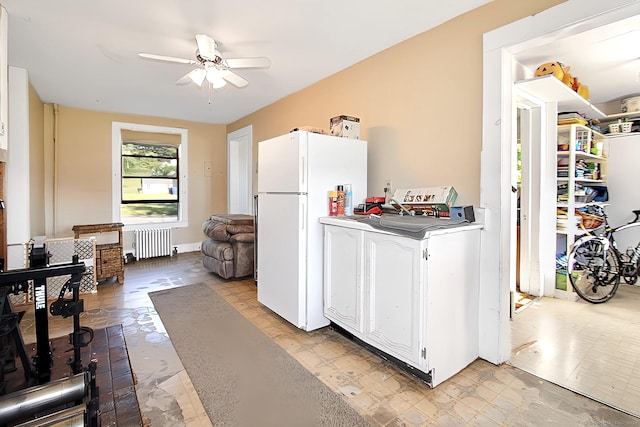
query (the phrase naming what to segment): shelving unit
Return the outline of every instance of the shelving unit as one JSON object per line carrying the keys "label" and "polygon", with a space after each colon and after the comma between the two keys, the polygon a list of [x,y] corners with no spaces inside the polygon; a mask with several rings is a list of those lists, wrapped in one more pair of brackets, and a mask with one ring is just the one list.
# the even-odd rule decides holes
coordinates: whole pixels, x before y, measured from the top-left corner
{"label": "shelving unit", "polygon": [[[575,210],[591,204],[576,196],[575,188],[576,184],[588,186],[593,185],[606,185],[608,140],[616,135],[605,135],[581,124],[561,125],[554,123],[548,124],[555,127],[559,136],[568,138],[568,144],[566,149],[557,152],[556,160],[564,160],[568,167],[566,176],[558,177],[557,184],[567,184],[567,199],[556,203],[556,208],[566,209],[567,214],[566,224],[573,224],[556,230],[557,253],[567,253],[571,245],[585,232],[577,226]],[[640,112],[623,113],[608,115],[588,100],[583,98],[555,77],[548,75],[519,81],[514,83],[515,88],[545,102],[556,103],[558,112],[577,112],[590,119],[598,119],[604,125],[622,118],[640,118]],[[558,274],[560,270],[556,270],[556,288],[554,294],[556,298],[574,300],[578,298],[571,288],[566,272]],[[577,161],[582,161],[588,163],[600,163],[600,179],[592,179],[576,176],[575,166]],[[583,138],[593,144],[602,144],[602,152],[598,155],[592,154],[589,149],[584,149],[577,148],[578,132],[583,132]],[[558,289],[558,284],[566,282],[564,289]]]}
{"label": "shelving unit", "polygon": [[[576,214],[576,210],[590,205],[603,203],[593,201],[579,189],[595,186],[606,185],[607,163],[606,155],[607,151],[605,136],[585,126],[577,124],[558,126],[558,147],[557,156],[558,164],[567,166],[559,166],[557,170],[557,183],[559,191],[557,206],[558,210],[567,210],[566,219],[558,219],[557,242],[556,253],[568,253],[576,238],[585,233],[583,229],[578,227],[580,217]],[[572,289],[565,272],[557,271],[556,278],[556,287],[555,296],[562,299],[575,300],[577,296]],[[560,188],[566,185],[566,196],[560,197]],[[578,165],[586,168],[579,170]]]}

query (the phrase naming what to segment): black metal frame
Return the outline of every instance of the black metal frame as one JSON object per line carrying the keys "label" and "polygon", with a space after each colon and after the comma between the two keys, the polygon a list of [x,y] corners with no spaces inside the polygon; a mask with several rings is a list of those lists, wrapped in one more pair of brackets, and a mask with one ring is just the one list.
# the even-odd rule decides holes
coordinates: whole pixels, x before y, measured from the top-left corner
{"label": "black metal frame", "polygon": [[[35,379],[40,384],[50,381],[50,377],[52,360],[49,339],[46,279],[50,277],[69,275],[73,276],[71,280],[79,282],[82,275],[86,270],[84,263],[79,263],[76,256],[73,263],[50,266],[46,265],[46,254],[43,247],[33,247],[31,253],[31,268],[12,270],[0,273],[0,286],[11,286],[14,291],[18,291],[26,289],[25,285],[29,280],[33,281],[34,308],[36,336],[36,354],[34,358],[34,371],[30,370],[29,363],[24,366],[25,374]],[[23,349],[18,349],[22,360],[24,363],[24,343],[15,343],[19,346],[22,345]]]}

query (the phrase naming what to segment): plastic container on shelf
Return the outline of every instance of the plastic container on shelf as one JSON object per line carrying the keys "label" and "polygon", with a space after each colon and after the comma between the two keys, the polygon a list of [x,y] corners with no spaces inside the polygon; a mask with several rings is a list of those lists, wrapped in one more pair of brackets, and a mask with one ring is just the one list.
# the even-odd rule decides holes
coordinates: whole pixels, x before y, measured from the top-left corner
{"label": "plastic container on shelf", "polygon": [[625,133],[627,133],[631,132],[633,121],[627,121],[623,122],[613,123],[609,124],[609,132],[612,134]]}
{"label": "plastic container on shelf", "polygon": [[619,123],[613,123],[608,125],[610,134],[615,134],[620,133],[620,128]]}
{"label": "plastic container on shelf", "polygon": [[621,133],[627,133],[631,132],[633,121],[626,121],[628,122],[624,122],[620,123],[620,129]]}

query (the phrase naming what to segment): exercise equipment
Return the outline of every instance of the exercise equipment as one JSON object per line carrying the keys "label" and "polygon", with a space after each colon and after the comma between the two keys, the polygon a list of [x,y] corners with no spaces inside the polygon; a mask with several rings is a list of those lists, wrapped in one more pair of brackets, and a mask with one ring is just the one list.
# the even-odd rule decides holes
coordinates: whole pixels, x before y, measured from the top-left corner
{"label": "exercise equipment", "polygon": [[[24,356],[26,352],[22,338],[17,339],[16,345],[22,360],[26,377],[35,379],[37,385],[50,381],[50,369],[52,363],[49,340],[47,302],[46,278],[56,276],[71,275],[69,287],[74,289],[74,299],[78,307],[82,308],[82,303],[76,292],[82,275],[86,269],[84,263],[79,263],[76,256],[72,263],[47,266],[48,257],[45,246],[32,244],[30,252],[30,267],[25,269],[17,269],[4,272],[0,272],[0,287],[8,287],[12,293],[28,292],[28,282],[33,280],[33,294],[36,337],[36,354],[33,359],[33,368],[29,363],[25,363]],[[75,324],[76,317],[79,323],[79,311],[74,318],[74,335],[81,334],[79,324]],[[9,295],[5,295],[4,305],[10,308]],[[73,362],[74,374],[79,372],[77,360]],[[79,348],[78,353],[74,351],[74,357],[79,360]],[[78,349],[81,343],[72,342]],[[15,327],[11,330],[20,330]]]}
{"label": "exercise equipment", "polygon": [[[99,426],[99,405],[98,388],[96,384],[96,361],[92,360],[86,369],[82,367],[81,348],[87,346],[93,340],[93,329],[80,326],[80,315],[84,310],[83,300],[79,298],[80,281],[86,269],[84,263],[79,262],[77,256],[73,256],[72,262],[68,264],[48,265],[49,255],[44,244],[30,243],[29,254],[29,268],[0,272],[0,297],[3,301],[0,318],[0,336],[10,334],[25,371],[25,378],[30,382],[38,385],[0,397],[0,426],[62,406],[67,406],[72,403],[83,408],[83,426]],[[56,301],[50,305],[49,312],[54,316],[73,317],[73,332],[68,335],[73,348],[73,355],[68,362],[74,375],[70,378],[50,382],[53,360],[49,338],[47,304],[47,277],[70,275],[70,279],[63,286]],[[32,285],[36,336],[36,353],[33,357],[33,363],[29,363],[26,349],[18,326],[21,315],[12,311],[8,293],[28,293],[30,281]],[[79,414],[70,414],[65,410],[29,421],[26,425],[40,426],[73,425],[78,421]],[[72,294],[72,298],[64,298],[69,290]],[[5,374],[2,368],[0,375]]]}
{"label": "exercise equipment", "polygon": [[0,424],[5,424],[11,421],[36,414],[77,400],[82,401],[88,392],[89,379],[89,372],[84,372],[73,376],[69,378],[53,381],[46,384],[28,388],[3,396],[0,400]]}
{"label": "exercise equipment", "polygon": [[39,417],[33,420],[26,421],[20,426],[30,426],[77,425],[81,412],[83,426],[97,427],[99,423],[99,407],[98,388],[96,384],[96,362],[92,360],[86,370],[71,377],[58,380],[25,389],[0,397],[0,426],[36,415],[52,409],[61,407],[71,404],[75,406],[54,413]]}
{"label": "exercise equipment", "polygon": [[16,427],[84,427],[86,424],[87,410],[84,405],[79,405],[74,407],[60,411],[22,423],[15,426]]}

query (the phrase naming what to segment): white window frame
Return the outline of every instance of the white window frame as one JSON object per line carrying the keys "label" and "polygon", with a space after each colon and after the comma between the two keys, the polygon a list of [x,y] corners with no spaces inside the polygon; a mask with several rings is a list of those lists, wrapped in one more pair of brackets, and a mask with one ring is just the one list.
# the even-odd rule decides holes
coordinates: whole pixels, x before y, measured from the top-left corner
{"label": "white window frame", "polygon": [[180,141],[178,165],[179,175],[179,200],[178,221],[168,222],[164,222],[125,224],[124,231],[138,229],[151,228],[160,226],[173,228],[184,227],[188,227],[188,148],[188,133],[187,129],[179,128],[121,122],[112,122],[112,218],[113,222],[121,222],[121,202],[122,180],[121,161],[122,163],[122,130],[128,130],[142,132],[172,134],[180,135]]}

